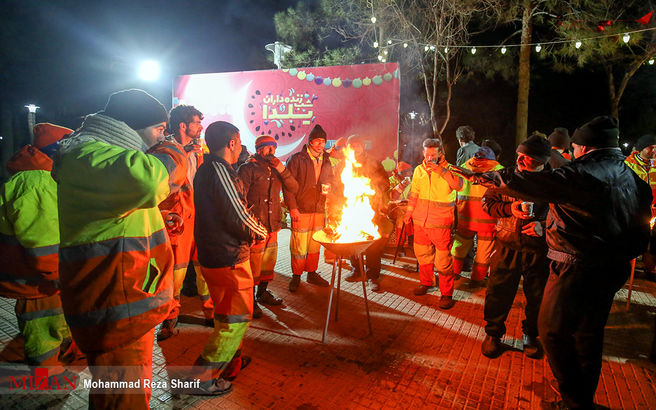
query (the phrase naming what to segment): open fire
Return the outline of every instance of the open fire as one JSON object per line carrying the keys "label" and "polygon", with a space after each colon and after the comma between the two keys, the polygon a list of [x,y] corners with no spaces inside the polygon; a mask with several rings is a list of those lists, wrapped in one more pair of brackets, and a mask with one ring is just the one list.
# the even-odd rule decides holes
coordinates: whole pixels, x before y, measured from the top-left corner
{"label": "open fire", "polygon": [[344,168],[340,175],[341,181],[344,186],[344,195],[345,203],[341,212],[341,218],[337,223],[327,227],[326,232],[332,241],[336,243],[348,243],[370,241],[381,237],[378,228],[373,221],[375,214],[370,201],[375,194],[369,178],[356,176],[356,170],[363,166],[356,161],[354,151],[347,147],[344,151]]}

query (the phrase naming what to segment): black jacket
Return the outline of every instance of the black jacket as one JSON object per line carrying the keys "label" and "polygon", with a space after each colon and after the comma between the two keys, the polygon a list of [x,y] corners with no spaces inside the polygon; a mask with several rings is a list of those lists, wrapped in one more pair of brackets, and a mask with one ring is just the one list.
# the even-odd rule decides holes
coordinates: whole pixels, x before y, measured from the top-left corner
{"label": "black jacket", "polygon": [[606,263],[625,262],[644,252],[649,236],[650,205],[652,198],[649,186],[636,175],[624,162],[624,157],[619,149],[605,148],[590,152],[553,171],[536,173],[524,172],[508,174],[502,178],[513,196],[550,202],[550,209],[547,220],[547,243],[549,247],[549,258],[560,262],[602,265]]}
{"label": "black jacket", "polygon": [[[498,219],[495,227],[496,231],[496,242],[512,249],[522,251],[528,251],[545,254],[547,251],[545,236],[537,237],[522,234],[522,229],[530,222],[537,221],[541,223],[546,232],[545,222],[549,209],[549,204],[542,202],[535,202],[533,209],[534,217],[527,219],[519,219],[512,215],[511,204],[518,199],[504,194],[501,189],[491,188],[487,190],[482,199],[482,204],[483,210],[493,217]],[[500,174],[508,174],[514,172],[514,168],[505,168],[499,171]]]}
{"label": "black jacket", "polygon": [[268,230],[270,232],[275,232],[281,229],[281,221],[282,217],[280,193],[282,189],[286,202],[291,195],[295,195],[298,190],[298,184],[287,168],[281,174],[266,161],[262,156],[255,154],[245,163],[240,166],[238,170],[238,174],[243,184],[246,194],[247,203],[251,211]]}
{"label": "black jacket", "polygon": [[318,182],[315,177],[314,166],[306,144],[301,151],[294,154],[290,157],[286,164],[287,168],[298,183],[298,189],[297,193],[286,198],[287,204],[289,209],[297,209],[302,213],[323,213],[325,210],[325,205],[326,195],[321,194],[321,184],[333,184],[333,171],[329,156],[326,152],[322,153],[323,160]]}
{"label": "black jacket", "polygon": [[194,202],[196,211],[194,235],[200,264],[205,267],[212,268],[230,267],[247,260],[249,256],[249,245],[253,240],[266,238],[267,230],[247,211],[244,188],[236,173],[227,161],[209,153],[205,158],[204,163],[200,166],[194,179]]}

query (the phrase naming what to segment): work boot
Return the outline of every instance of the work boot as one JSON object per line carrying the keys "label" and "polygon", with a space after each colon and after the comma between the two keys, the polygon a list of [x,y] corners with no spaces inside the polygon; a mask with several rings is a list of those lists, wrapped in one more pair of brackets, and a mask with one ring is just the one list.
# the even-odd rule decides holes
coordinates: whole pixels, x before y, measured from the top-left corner
{"label": "work boot", "polygon": [[430,287],[426,285],[419,285],[418,287],[413,290],[414,295],[419,296],[426,295]]}
{"label": "work boot", "polygon": [[439,302],[438,307],[441,309],[446,310],[452,308],[455,304],[455,300],[453,300],[452,296],[446,296],[442,295]]}
{"label": "work boot", "polygon": [[157,335],[157,341],[162,341],[167,339],[177,334],[178,332],[174,330],[174,329],[177,324],[177,317],[172,319],[165,319],[162,323],[159,331]]}
{"label": "work boot", "polygon": [[263,292],[257,297],[257,302],[264,304],[264,305],[277,306],[281,305],[284,301],[282,299],[275,296],[270,290],[267,290]]}
{"label": "work boot", "polygon": [[501,342],[499,337],[487,335],[483,342],[481,347],[481,351],[483,355],[489,358],[496,358],[502,353]]}
{"label": "work boot", "polygon": [[307,282],[321,287],[328,287],[329,283],[325,280],[315,271],[311,272],[307,272]]}
{"label": "work boot", "polygon": [[300,283],[300,275],[293,275],[291,280],[289,284],[289,291],[293,293],[297,291],[299,287]]}
{"label": "work boot", "polygon": [[258,301],[254,301],[253,311],[252,318],[254,319],[258,319],[262,317],[263,315],[263,313],[257,302]]}
{"label": "work boot", "polygon": [[362,280],[362,276],[359,270],[359,269],[354,268],[351,270],[351,274],[349,276],[345,277],[345,280],[348,282],[358,282]]}
{"label": "work boot", "polygon": [[538,359],[542,357],[543,351],[540,343],[537,337],[524,334],[522,338],[523,344],[523,350],[525,355],[530,358]]}
{"label": "work boot", "polygon": [[377,292],[381,290],[380,289],[379,279],[369,279],[368,281],[370,286],[370,290],[373,292]]}

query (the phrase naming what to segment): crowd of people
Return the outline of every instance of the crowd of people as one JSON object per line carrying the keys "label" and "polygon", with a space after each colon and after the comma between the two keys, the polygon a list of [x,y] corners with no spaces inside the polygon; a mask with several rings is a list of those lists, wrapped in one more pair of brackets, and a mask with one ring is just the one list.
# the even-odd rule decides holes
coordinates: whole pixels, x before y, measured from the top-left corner
{"label": "crowd of people", "polygon": [[[455,134],[460,144],[455,165],[447,163],[441,138],[427,138],[423,143],[423,161],[415,167],[400,160],[391,175],[367,151],[364,136],[342,137],[327,151],[327,133],[317,124],[308,135],[308,143],[284,164],[276,157],[277,140],[264,134],[255,140],[255,153],[246,156],[237,126],[221,120],[208,125],[201,143],[203,113],[191,106],[180,105],[169,111],[145,91],[132,89],[113,93],[102,111],[87,116],[76,131],[48,123],[34,126],[34,142],[18,151],[6,166],[12,175],[0,192],[0,254],[7,263],[0,278],[0,296],[16,299],[16,315],[25,343],[25,360],[31,366],[51,366],[50,377],[67,376],[66,361],[85,356],[94,379],[151,380],[153,343],[176,336],[182,285],[189,265],[193,265],[206,324],[215,328],[192,368],[190,377],[201,381],[185,393],[220,396],[231,392],[233,379],[252,361],[242,353],[242,341],[252,319],[263,316],[259,305],[280,306],[284,299],[270,290],[278,253],[277,234],[284,225],[283,209],[288,210],[291,224],[290,250],[292,277],[288,285],[289,293],[298,292],[304,272],[308,284],[328,288],[328,282],[319,274],[320,246],[311,235],[339,218],[343,186],[338,178],[344,166],[344,148],[349,147],[360,164],[357,173],[370,179],[376,194],[370,199],[381,237],[363,254],[364,265],[353,255],[348,281],[367,280],[372,291],[381,292],[381,263],[386,244],[409,245],[418,262],[419,284],[413,294],[419,297],[440,289],[439,309],[452,309],[455,284],[464,271],[471,271],[470,286],[487,286],[483,314],[486,336],[480,349],[490,359],[502,354],[505,323],[522,278],[526,305],[522,326],[524,351],[529,358],[540,358],[545,351],[567,408],[592,408],[601,366],[603,331],[614,295],[629,277],[631,260],[642,254],[646,272],[654,273],[654,259],[647,250],[656,184],[656,136],[642,136],[627,159],[618,148],[618,122],[610,117],[598,117],[576,129],[571,138],[566,128],[556,128],[549,137],[535,132],[516,147],[516,165],[506,169],[498,162],[502,148],[492,139],[476,145],[474,129],[462,125]],[[91,389],[90,404],[95,408],[148,408],[151,391],[144,386],[138,394],[121,390]],[[325,250],[326,263],[336,258]]]}

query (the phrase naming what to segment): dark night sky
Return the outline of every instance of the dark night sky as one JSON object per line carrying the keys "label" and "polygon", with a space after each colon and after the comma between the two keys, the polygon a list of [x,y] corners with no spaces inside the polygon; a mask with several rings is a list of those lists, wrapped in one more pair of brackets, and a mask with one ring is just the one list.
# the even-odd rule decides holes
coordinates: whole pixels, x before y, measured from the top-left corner
{"label": "dark night sky", "polygon": [[[139,87],[148,90],[170,106],[171,79],[179,74],[274,68],[267,60],[266,44],[276,40],[273,18],[275,12],[292,5],[296,1],[238,0],[157,1],[153,0],[78,1],[66,0],[4,0],[0,12],[2,27],[0,35],[3,103],[21,107],[30,101],[40,105],[42,118],[60,118],[76,113],[81,114],[99,110],[110,92],[127,87]],[[158,59],[163,70],[161,82],[143,83],[135,74],[138,62],[146,58]]]}

